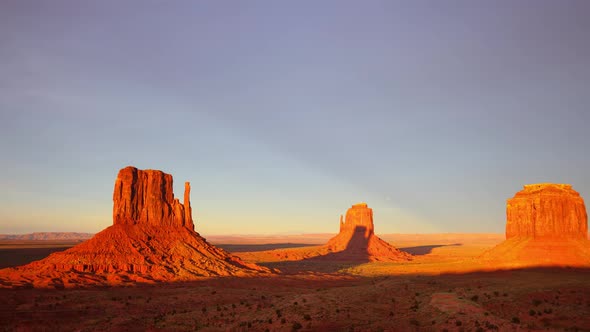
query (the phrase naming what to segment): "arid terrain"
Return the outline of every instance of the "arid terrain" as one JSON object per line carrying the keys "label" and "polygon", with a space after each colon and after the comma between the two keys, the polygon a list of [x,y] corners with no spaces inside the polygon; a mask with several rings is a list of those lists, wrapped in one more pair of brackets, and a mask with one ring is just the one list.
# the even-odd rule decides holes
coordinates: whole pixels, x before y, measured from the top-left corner
{"label": "arid terrain", "polygon": [[[101,287],[54,289],[1,289],[0,327],[4,330],[79,330],[84,331],[107,330],[135,330],[270,331],[319,331],[326,330],[349,331],[481,331],[590,330],[590,270],[582,268],[534,268],[493,271],[476,263],[474,258],[503,240],[502,234],[430,234],[420,235],[392,234],[380,236],[396,247],[414,255],[414,260],[405,263],[381,262],[280,261],[271,257],[273,252],[312,250],[316,248],[306,236],[272,237],[272,244],[267,237],[242,237],[243,245],[236,236],[232,244],[214,243],[246,261],[280,269],[283,273],[257,277],[225,277],[205,279],[201,281],[148,284],[136,284],[130,287]],[[32,244],[22,243],[19,248],[1,250],[1,263],[5,267]]]}
{"label": "arid terrain", "polygon": [[129,166],[120,170],[115,182],[113,198],[113,224],[84,242],[8,240],[0,243],[0,275],[0,328],[9,331],[47,330],[106,331],[152,330],[255,331],[486,331],[590,330],[590,244],[587,231],[587,215],[582,198],[570,185],[556,184],[527,185],[507,202],[507,234],[403,234],[377,235],[372,209],[364,202],[353,204],[340,218],[339,233],[292,236],[211,236],[208,240],[196,231],[190,200],[190,183],[186,182],[182,203],[174,197],[172,175],[156,170],[142,170]]}

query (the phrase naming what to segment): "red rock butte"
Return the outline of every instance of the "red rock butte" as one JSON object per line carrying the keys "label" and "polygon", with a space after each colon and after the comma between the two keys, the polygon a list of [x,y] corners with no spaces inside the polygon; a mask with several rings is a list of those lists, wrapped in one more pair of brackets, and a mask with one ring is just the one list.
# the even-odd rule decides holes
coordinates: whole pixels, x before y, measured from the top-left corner
{"label": "red rock butte", "polygon": [[590,241],[588,241],[588,232],[587,215],[583,198],[568,184],[541,183],[537,184],[525,185],[523,190],[516,193],[514,197],[507,200],[506,215],[506,240],[481,256],[482,259],[501,265],[509,265],[520,266],[525,265],[570,266],[577,266],[590,265]]}
{"label": "red rock butte", "polygon": [[139,224],[159,226],[182,226],[194,229],[190,204],[190,183],[186,181],[183,204],[174,198],[172,187],[173,180],[171,175],[158,170],[139,170],[134,167],[127,167],[120,170],[115,183],[113,198],[113,224],[128,224],[132,225]]}
{"label": "red rock butte", "polygon": [[544,183],[540,184],[525,185],[523,189],[512,198],[507,200],[507,209],[506,238],[509,239],[513,237],[554,238],[588,239],[587,215],[583,198],[568,184],[554,184]]}
{"label": "red rock butte", "polygon": [[194,230],[190,200],[190,184],[186,182],[183,203],[174,198],[172,176],[157,170],[140,170],[134,167],[127,167],[119,171],[114,187],[113,202],[113,225],[96,234],[93,238],[62,252],[54,253],[44,259],[19,267],[0,270],[0,286],[9,287],[29,286],[40,287],[69,287],[132,282],[184,281],[216,276],[245,276],[271,272],[268,268],[246,263],[224,251],[210,244]]}
{"label": "red rock butte", "polygon": [[401,251],[379,238],[374,233],[373,210],[365,203],[358,203],[348,209],[344,221],[342,215],[340,218],[340,230],[339,234],[329,240],[326,246],[331,254],[327,255],[330,259],[345,260],[389,261],[406,261],[411,260],[411,255]]}

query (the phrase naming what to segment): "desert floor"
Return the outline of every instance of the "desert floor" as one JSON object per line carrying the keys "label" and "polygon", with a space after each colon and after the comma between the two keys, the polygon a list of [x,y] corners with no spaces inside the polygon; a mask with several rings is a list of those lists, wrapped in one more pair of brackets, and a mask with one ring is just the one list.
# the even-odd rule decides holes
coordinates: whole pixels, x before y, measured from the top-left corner
{"label": "desert floor", "polygon": [[[274,331],[460,331],[518,331],[549,330],[590,331],[590,270],[570,268],[535,268],[495,271],[479,263],[473,258],[502,241],[503,236],[492,234],[437,234],[433,235],[380,235],[385,240],[416,256],[413,261],[406,263],[299,261],[282,261],[281,253],[296,251],[312,252],[318,243],[324,243],[330,235],[308,237],[208,238],[208,240],[247,260],[280,269],[282,274],[255,278],[218,278],[192,282],[78,289],[0,289],[0,330],[38,330],[125,331],[129,330]],[[46,254],[73,245],[65,243],[32,243],[11,244],[1,243],[0,248],[0,265],[7,266],[16,262],[21,265],[25,256],[36,259],[44,249]]]}

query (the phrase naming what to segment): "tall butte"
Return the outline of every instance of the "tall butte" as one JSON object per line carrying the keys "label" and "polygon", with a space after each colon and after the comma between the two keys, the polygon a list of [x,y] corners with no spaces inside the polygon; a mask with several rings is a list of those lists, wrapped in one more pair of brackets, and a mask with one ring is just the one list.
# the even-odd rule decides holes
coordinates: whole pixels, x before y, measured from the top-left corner
{"label": "tall butte", "polygon": [[481,259],[497,265],[514,266],[575,266],[590,265],[590,242],[588,238],[588,220],[583,197],[568,184],[541,183],[537,184],[525,185],[523,190],[516,193],[514,197],[507,200],[506,215],[506,240],[482,255]]}
{"label": "tall butte", "polygon": [[190,182],[185,182],[184,204],[175,199],[172,188],[173,180],[171,175],[158,170],[140,170],[134,167],[127,167],[120,170],[115,183],[113,198],[113,225],[122,224],[134,225],[138,224],[158,226],[170,226],[194,228],[190,203]]}
{"label": "tall butte", "polygon": [[65,251],[52,254],[47,258],[19,267],[0,270],[0,285],[7,287],[23,286],[46,287],[70,287],[97,284],[118,284],[124,282],[184,281],[214,276],[245,276],[271,272],[267,268],[252,264],[245,263],[238,258],[210,244],[195,231],[190,203],[190,184],[185,182],[184,203],[174,198],[172,175],[156,170],[140,170],[134,167],[127,167],[120,170],[115,183],[113,197],[113,225],[96,234],[93,238]]}
{"label": "tall butte", "polygon": [[375,235],[373,217],[373,210],[365,203],[357,203],[347,210],[344,221],[342,215],[340,218],[340,230],[339,234],[329,240],[325,246],[330,254],[323,256],[327,259],[361,261],[407,261],[412,259],[411,255],[405,252],[399,250]]}

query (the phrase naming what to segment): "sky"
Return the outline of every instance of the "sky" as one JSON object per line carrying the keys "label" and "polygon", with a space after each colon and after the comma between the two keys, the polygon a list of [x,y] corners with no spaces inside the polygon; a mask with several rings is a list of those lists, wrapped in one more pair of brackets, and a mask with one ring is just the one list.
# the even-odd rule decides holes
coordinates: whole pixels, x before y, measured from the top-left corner
{"label": "sky", "polygon": [[112,191],[118,170],[130,164],[142,169],[160,169],[174,176],[175,195],[182,198],[184,181],[191,181],[191,202],[197,231],[203,235],[251,234],[334,233],[339,230],[339,218],[352,204],[363,201],[374,209],[376,233],[505,232],[505,202],[526,184],[542,182],[570,183],[583,197],[590,198],[590,18],[590,1],[523,0],[373,1],[121,1],[5,0],[0,2],[0,233],[25,233],[39,231],[97,232],[112,224]]}

